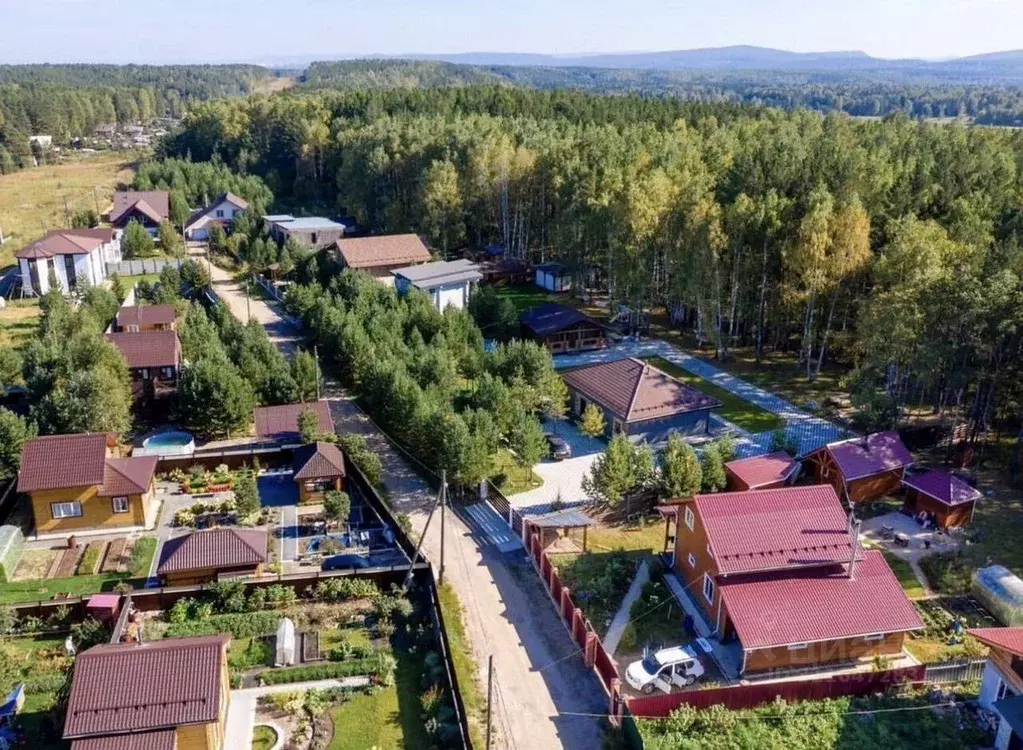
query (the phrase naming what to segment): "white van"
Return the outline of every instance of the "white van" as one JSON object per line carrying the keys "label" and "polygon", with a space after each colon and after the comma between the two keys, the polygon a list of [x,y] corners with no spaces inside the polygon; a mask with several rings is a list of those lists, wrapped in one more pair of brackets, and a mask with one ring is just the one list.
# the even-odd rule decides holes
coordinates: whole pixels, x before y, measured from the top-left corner
{"label": "white van", "polygon": [[656,652],[648,653],[642,660],[631,663],[626,671],[626,681],[633,688],[649,696],[657,688],[666,693],[671,693],[672,686],[684,687],[694,684],[705,672],[705,668],[691,646],[662,649]]}

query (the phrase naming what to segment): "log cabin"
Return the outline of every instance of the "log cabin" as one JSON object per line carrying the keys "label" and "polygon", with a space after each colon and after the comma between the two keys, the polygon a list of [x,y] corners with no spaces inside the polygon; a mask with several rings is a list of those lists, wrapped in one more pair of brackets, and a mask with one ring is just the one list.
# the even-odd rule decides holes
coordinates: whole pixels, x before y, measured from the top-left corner
{"label": "log cabin", "polygon": [[813,470],[817,482],[831,484],[840,497],[847,501],[850,505],[861,502],[869,502],[899,493],[906,469],[912,465],[913,457],[902,441],[897,431],[892,430],[831,443],[809,455],[807,459]]}
{"label": "log cabin", "polygon": [[943,529],[956,528],[967,525],[972,521],[976,503],[981,498],[981,492],[960,478],[947,471],[937,469],[913,474],[907,474],[902,483],[905,490],[904,507],[907,513],[916,516],[922,513],[933,519],[938,527]]}
{"label": "log cabin", "polygon": [[523,336],[542,344],[553,354],[603,349],[607,345],[604,328],[596,321],[578,310],[558,303],[547,303],[527,310],[521,314],[520,319]]}

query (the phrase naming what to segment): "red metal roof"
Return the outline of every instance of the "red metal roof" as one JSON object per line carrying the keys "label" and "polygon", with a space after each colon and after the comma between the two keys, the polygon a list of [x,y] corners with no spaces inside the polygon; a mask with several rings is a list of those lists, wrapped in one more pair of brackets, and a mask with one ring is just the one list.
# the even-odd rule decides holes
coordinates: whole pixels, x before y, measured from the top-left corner
{"label": "red metal roof", "polygon": [[176,729],[164,729],[149,732],[135,733],[95,737],[74,740],[71,744],[70,750],[176,750]]}
{"label": "red metal roof", "polygon": [[667,417],[688,412],[719,407],[721,403],[641,360],[633,358],[625,358],[582,367],[564,372],[563,378],[567,385],[607,409],[617,417],[629,423]]}
{"label": "red metal roof", "polygon": [[703,495],[695,496],[694,502],[720,573],[731,574],[805,567],[849,560],[852,554],[854,537],[845,512],[831,485],[808,486]]}
{"label": "red metal roof", "polygon": [[727,469],[746,484],[749,489],[753,490],[771,484],[787,480],[799,466],[799,462],[795,461],[788,453],[781,451],[771,454],[732,461],[725,464]]}
{"label": "red metal roof", "polygon": [[216,721],[220,712],[222,653],[231,636],[223,635],[163,640],[141,644],[133,643],[100,645],[83,652],[76,659],[64,730],[65,739],[151,730]]}
{"label": "red metal roof", "polygon": [[268,560],[268,536],[265,529],[250,529],[221,528],[196,532],[166,541],[161,552],[161,560],[157,570],[158,574],[188,570],[225,568],[246,565],[255,566]]}
{"label": "red metal roof", "polygon": [[149,218],[156,224],[169,218],[169,193],[165,191],[119,191],[113,195],[113,207],[109,215],[110,222],[116,224],[134,208]]}
{"label": "red metal roof", "polygon": [[1007,651],[1017,656],[1023,657],[1023,627],[991,627],[987,628],[980,628],[968,629],[968,633],[987,645],[991,647]]}
{"label": "red metal roof", "polygon": [[172,367],[178,367],[181,357],[181,346],[176,332],[172,330],[151,330],[151,331],[107,333],[106,338],[120,350],[130,369]]}
{"label": "red metal roof", "polygon": [[946,505],[957,505],[978,500],[981,495],[980,491],[949,472],[940,469],[927,471],[920,474],[909,475],[903,478],[903,485],[914,489]]}
{"label": "red metal roof", "polygon": [[313,444],[305,445],[295,450],[293,462],[295,480],[315,479],[341,477],[345,476],[345,467],[342,453],[335,445],[325,442],[317,442]]}
{"label": "red metal roof", "polygon": [[147,457],[107,458],[103,481],[98,490],[98,495],[104,497],[111,497],[146,493],[151,488],[158,461],[158,456]]}
{"label": "red metal roof", "polygon": [[355,269],[407,265],[431,261],[431,253],[417,234],[399,234],[356,238],[344,238],[337,240],[336,244],[339,253],[348,267]]}
{"label": "red metal roof", "polygon": [[828,444],[827,448],[846,481],[866,477],[909,466],[913,461],[912,455],[903,443],[897,431],[893,430]]}
{"label": "red metal roof", "polygon": [[849,578],[845,564],[809,570],[757,574],[718,579],[725,607],[744,649],[754,649],[922,629],[924,625],[913,604],[906,596],[880,551],[871,550],[856,564],[854,578]]}
{"label": "red metal roof", "polygon": [[106,472],[107,446],[111,436],[106,433],[84,433],[80,434],[56,435],[37,438],[25,442],[22,451],[22,458],[18,482],[18,492],[31,492],[43,490],[90,486],[103,484]]}
{"label": "red metal roof", "polygon": [[254,419],[257,436],[261,439],[270,439],[282,441],[296,440],[301,439],[298,424],[298,418],[301,413],[311,410],[317,413],[320,431],[325,433],[334,432],[334,427],[327,401],[322,401],[273,406],[257,407],[254,411]]}
{"label": "red metal roof", "polygon": [[122,306],[117,313],[116,322],[117,329],[122,329],[130,325],[154,325],[161,324],[168,325],[174,323],[177,314],[173,305],[135,305],[133,306]]}

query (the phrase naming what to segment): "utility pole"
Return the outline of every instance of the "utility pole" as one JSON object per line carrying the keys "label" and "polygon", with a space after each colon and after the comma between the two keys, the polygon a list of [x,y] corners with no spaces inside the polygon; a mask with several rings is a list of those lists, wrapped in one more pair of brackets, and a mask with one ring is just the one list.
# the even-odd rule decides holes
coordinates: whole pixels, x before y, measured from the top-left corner
{"label": "utility pole", "polygon": [[250,291],[251,277],[246,279],[245,286],[246,301],[247,319],[249,321],[251,321],[250,299]]}
{"label": "utility pole", "polygon": [[92,188],[92,193],[93,193],[95,209],[97,217],[99,219],[100,211],[97,194],[96,189],[95,184]]}
{"label": "utility pole", "polygon": [[410,562],[411,564],[402,585],[402,589],[407,591],[412,579],[414,570],[413,566],[420,558],[421,549],[431,522],[441,499],[441,493],[439,492],[434,504],[430,511],[422,533],[418,542],[414,553]]}
{"label": "utility pole", "polygon": [[320,401],[320,379],[318,357],[318,347],[314,343],[313,348],[315,369],[316,389],[316,400]]}
{"label": "utility pole", "polygon": [[440,541],[440,553],[439,576],[438,581],[441,586],[444,584],[445,562],[444,564],[445,539],[445,525],[447,497],[447,492],[446,471],[442,469],[440,502],[441,514]]}
{"label": "utility pole", "polygon": [[486,716],[486,742],[485,746],[486,750],[490,750],[491,746],[492,726],[492,702],[494,674],[493,655],[491,654],[488,660],[488,686]]}

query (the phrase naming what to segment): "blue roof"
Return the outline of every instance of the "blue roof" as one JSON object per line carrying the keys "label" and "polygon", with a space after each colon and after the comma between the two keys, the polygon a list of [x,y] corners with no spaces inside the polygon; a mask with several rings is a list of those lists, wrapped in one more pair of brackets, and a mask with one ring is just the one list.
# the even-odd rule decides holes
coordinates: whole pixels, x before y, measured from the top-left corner
{"label": "blue roof", "polygon": [[561,262],[555,261],[550,261],[535,266],[536,269],[546,272],[554,272],[559,273],[567,271],[567,266]]}
{"label": "blue roof", "polygon": [[582,322],[586,322],[598,327],[601,325],[580,311],[562,304],[551,302],[524,311],[520,317],[520,322],[537,336],[547,336]]}

